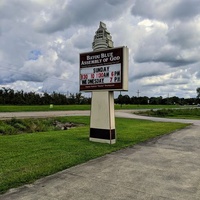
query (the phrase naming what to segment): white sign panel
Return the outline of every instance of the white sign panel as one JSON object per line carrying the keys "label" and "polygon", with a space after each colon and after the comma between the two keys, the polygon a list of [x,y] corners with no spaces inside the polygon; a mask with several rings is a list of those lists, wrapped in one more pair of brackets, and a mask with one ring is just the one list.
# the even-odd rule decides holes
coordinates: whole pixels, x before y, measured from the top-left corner
{"label": "white sign panel", "polygon": [[128,51],[127,47],[122,47],[118,48],[115,48],[102,51],[98,52],[92,52],[80,54],[80,89],[81,91],[88,90],[88,91],[95,90],[103,90],[101,89],[110,90],[127,90],[128,88]]}

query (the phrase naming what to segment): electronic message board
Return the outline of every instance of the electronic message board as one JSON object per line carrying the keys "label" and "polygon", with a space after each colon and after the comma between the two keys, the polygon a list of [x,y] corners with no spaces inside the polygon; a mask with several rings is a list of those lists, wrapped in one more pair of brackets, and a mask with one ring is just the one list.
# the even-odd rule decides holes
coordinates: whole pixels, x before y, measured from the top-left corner
{"label": "electronic message board", "polygon": [[112,91],[117,90],[122,90],[127,91],[128,89],[128,48],[126,47],[120,47],[116,48],[113,48],[100,51],[96,51],[85,53],[81,53],[80,56],[80,91],[106,90]]}

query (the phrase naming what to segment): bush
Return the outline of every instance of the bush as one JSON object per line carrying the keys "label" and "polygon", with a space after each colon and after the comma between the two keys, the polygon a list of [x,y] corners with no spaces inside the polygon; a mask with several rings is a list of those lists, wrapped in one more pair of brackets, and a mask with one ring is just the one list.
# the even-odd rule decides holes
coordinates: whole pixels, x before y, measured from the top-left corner
{"label": "bush", "polygon": [[27,127],[21,123],[16,123],[12,126],[15,128],[19,130],[20,131],[26,131],[27,129]]}
{"label": "bush", "polygon": [[190,118],[196,118],[198,119],[200,115],[200,109],[196,108],[192,109],[167,109],[155,110],[151,109],[150,111],[144,111],[138,112],[138,114],[151,116],[160,117],[173,117]]}
{"label": "bush", "polygon": [[[56,126],[55,125],[55,118],[39,119],[19,119],[13,118],[10,120],[0,121],[0,134],[4,135],[8,135],[24,133],[31,133],[38,132],[53,131],[60,130],[62,129]],[[62,123],[66,123],[66,119],[59,119],[57,118],[56,120],[61,122]]]}
{"label": "bush", "polygon": [[4,125],[0,125],[0,134],[7,135],[12,135],[17,133],[14,127],[10,125],[5,123]]}

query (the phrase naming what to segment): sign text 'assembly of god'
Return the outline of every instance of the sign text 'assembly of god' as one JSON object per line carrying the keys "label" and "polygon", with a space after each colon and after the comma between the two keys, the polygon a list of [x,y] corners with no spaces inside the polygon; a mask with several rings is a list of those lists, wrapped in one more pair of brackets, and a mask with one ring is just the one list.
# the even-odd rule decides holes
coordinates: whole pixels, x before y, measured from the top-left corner
{"label": "sign text 'assembly of god'", "polygon": [[128,83],[127,79],[128,73],[128,48],[126,47],[117,47],[119,48],[114,48],[101,51],[96,51],[85,53],[81,53],[80,56],[80,91],[104,90],[127,90],[128,88]]}

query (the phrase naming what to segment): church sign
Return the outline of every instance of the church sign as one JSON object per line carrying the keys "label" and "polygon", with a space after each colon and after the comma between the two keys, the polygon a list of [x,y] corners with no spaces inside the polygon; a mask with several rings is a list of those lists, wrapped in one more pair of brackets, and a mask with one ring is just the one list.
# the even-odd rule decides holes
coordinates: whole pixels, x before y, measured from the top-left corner
{"label": "church sign", "polygon": [[91,52],[83,53],[80,54],[80,91],[106,90],[112,91],[117,90],[124,90],[124,91],[128,90],[128,48],[126,47],[120,47],[116,48],[112,48],[100,51],[95,51]]}

